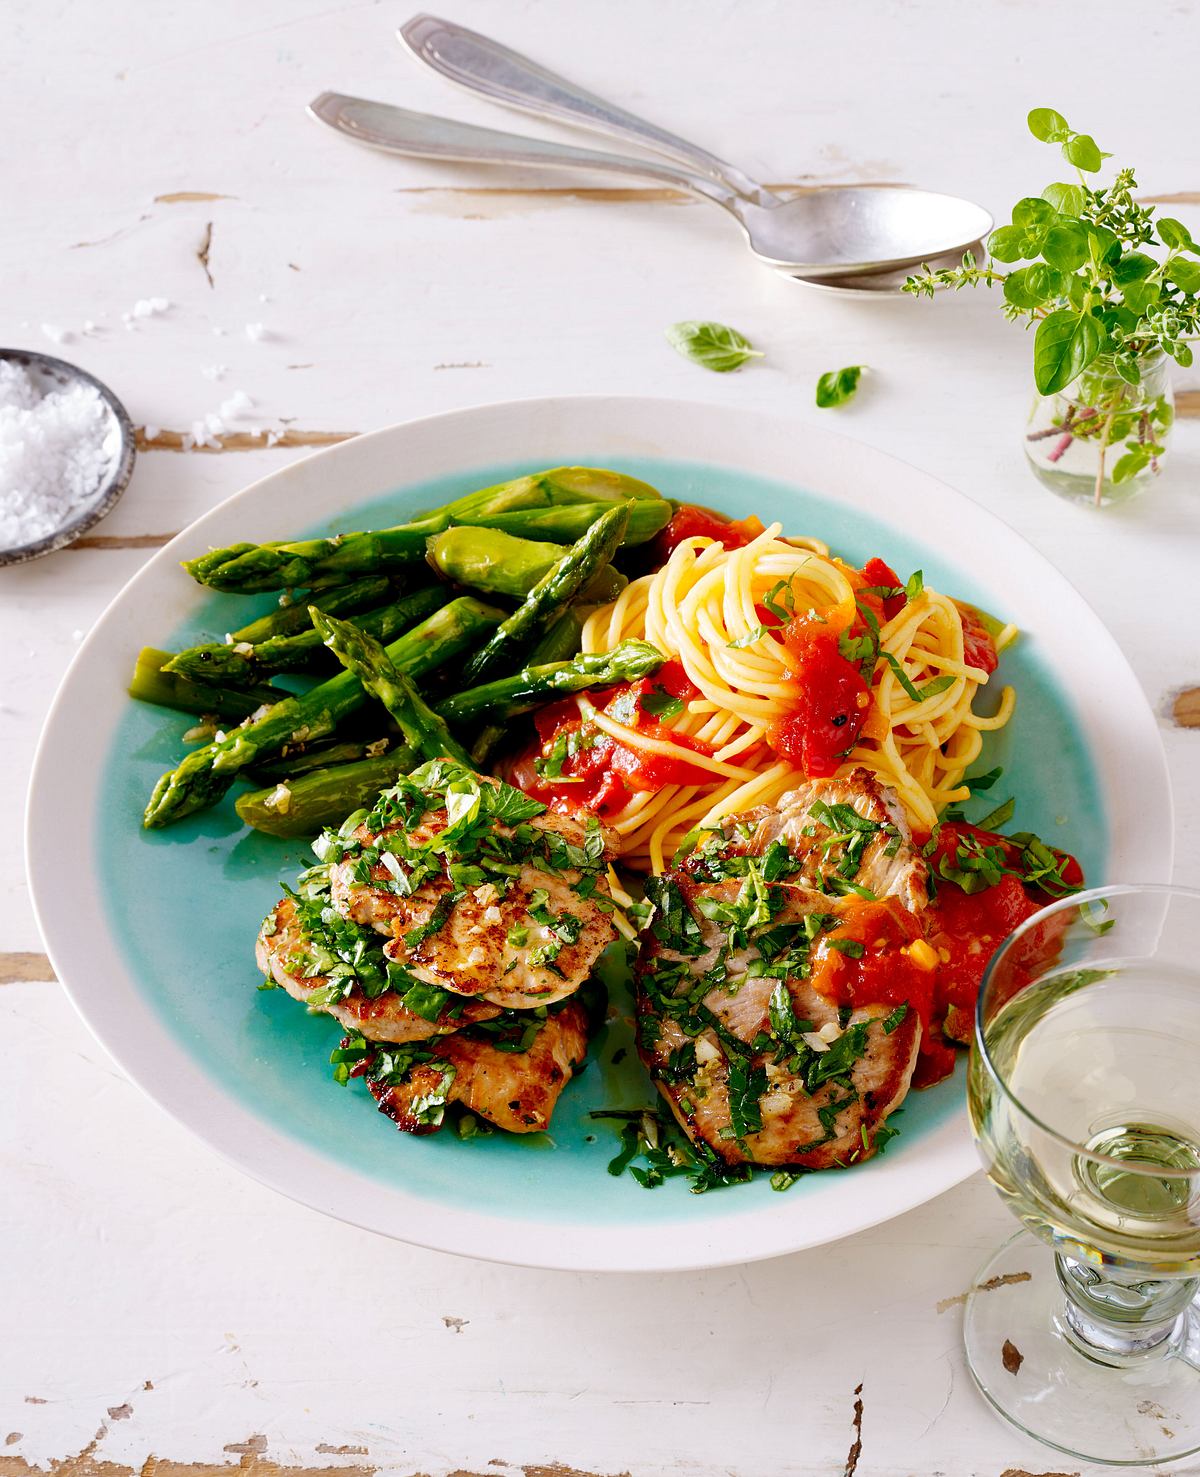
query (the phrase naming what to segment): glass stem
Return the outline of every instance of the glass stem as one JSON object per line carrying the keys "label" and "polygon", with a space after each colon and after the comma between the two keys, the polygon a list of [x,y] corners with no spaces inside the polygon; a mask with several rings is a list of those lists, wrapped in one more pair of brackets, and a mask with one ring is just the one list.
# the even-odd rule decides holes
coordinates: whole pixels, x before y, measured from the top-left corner
{"label": "glass stem", "polygon": [[1062,1321],[1062,1331],[1081,1353],[1100,1363],[1123,1364],[1135,1359],[1170,1353],[1183,1331],[1188,1308],[1200,1288],[1200,1279],[1152,1279],[1122,1274],[1056,1253],[1056,1271],[1066,1296]]}

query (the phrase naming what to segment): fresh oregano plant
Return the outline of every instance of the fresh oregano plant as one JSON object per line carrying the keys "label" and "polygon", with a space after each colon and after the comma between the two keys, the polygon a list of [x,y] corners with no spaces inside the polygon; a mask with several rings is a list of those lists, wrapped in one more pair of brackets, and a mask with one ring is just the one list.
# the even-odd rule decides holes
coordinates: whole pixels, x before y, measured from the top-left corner
{"label": "fresh oregano plant", "polygon": [[1112,481],[1120,482],[1155,464],[1172,413],[1164,401],[1123,412],[1130,401],[1120,385],[1138,386],[1146,365],[1163,353],[1185,368],[1193,362],[1191,343],[1200,330],[1200,248],[1180,221],[1160,216],[1135,200],[1136,180],[1132,169],[1119,169],[1109,186],[1088,183],[1107,159],[1090,135],[1078,133],[1052,108],[1036,108],[1027,117],[1031,133],[1042,142],[1060,144],[1063,157],[1075,168],[1078,182],[1057,182],[1014,205],[1011,222],[994,230],[987,243],[992,263],[1027,263],[1006,271],[979,265],[969,252],[958,269],[922,272],[907,279],[904,292],[932,296],[939,287],[1001,286],[1006,317],[1034,323],[1034,380],[1042,396],[1056,395],[1099,362],[1104,371],[1084,394],[1088,404],[1061,427],[1073,437],[1094,439],[1100,451],[1097,502],[1104,473],[1104,451],[1123,440],[1127,449],[1112,470]]}

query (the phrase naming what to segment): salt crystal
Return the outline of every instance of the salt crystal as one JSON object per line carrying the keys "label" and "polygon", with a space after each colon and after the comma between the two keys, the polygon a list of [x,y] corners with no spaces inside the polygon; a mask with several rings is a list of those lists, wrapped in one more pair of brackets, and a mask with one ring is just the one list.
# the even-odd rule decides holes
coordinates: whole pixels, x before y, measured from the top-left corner
{"label": "salt crystal", "polygon": [[247,338],[253,342],[261,342],[267,335],[267,330],[264,324],[260,322],[254,323],[247,323],[244,330]]}
{"label": "salt crystal", "polygon": [[147,441],[153,441],[157,440],[162,428],[155,425],[147,424],[143,427],[144,439]]}
{"label": "salt crystal", "polygon": [[201,374],[208,379],[215,382],[221,379],[228,371],[228,366],[223,364],[214,364],[201,369]]}
{"label": "salt crystal", "polygon": [[74,642],[81,642],[84,636],[84,631],[79,628],[75,628],[71,634],[71,640]]}
{"label": "salt crystal", "polygon": [[44,539],[82,514],[113,474],[120,452],[120,428],[110,408],[93,386],[75,380],[61,386],[32,373],[13,360],[0,360],[0,548],[17,548]]}
{"label": "salt crystal", "polygon": [[74,335],[67,330],[44,322],[41,326],[41,331],[45,337],[55,344],[61,344],[72,341]]}
{"label": "salt crystal", "polygon": [[169,299],[158,297],[138,300],[131,311],[134,318],[144,318],[164,314],[171,306]]}
{"label": "salt crystal", "polygon": [[85,336],[93,335],[97,330],[97,326],[94,321],[89,319],[84,321],[81,331]]}
{"label": "salt crystal", "polygon": [[220,416],[227,420],[238,418],[253,407],[254,401],[244,390],[238,389],[218,407]]}

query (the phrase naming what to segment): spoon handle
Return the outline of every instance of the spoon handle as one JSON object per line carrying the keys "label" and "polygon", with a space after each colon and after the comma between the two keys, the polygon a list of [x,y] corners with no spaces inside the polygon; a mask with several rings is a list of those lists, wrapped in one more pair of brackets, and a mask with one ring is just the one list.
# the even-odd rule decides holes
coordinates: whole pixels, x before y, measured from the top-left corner
{"label": "spoon handle", "polygon": [[481,34],[434,16],[419,13],[400,28],[398,35],[414,56],[454,83],[491,100],[545,118],[563,121],[596,132],[628,141],[682,164],[686,169],[716,181],[727,190],[764,207],[779,204],[778,198],[736,167],[685,140],[614,105]]}
{"label": "spoon handle", "polygon": [[311,117],[358,141],[404,156],[499,165],[531,166],[621,174],[649,180],[707,198],[737,214],[738,199],[715,181],[654,161],[569,146],[555,142],[489,129],[391,105],[325,91],[307,107]]}

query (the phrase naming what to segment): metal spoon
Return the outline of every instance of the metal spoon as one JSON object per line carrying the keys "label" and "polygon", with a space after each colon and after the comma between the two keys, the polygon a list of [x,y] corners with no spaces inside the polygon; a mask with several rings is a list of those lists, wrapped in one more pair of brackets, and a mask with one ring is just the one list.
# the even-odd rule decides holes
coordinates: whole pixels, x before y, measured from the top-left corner
{"label": "metal spoon", "polygon": [[953,197],[889,187],[851,187],[822,190],[768,209],[752,203],[716,180],[648,159],[637,159],[484,128],[364,99],[325,91],[308,106],[310,115],[349,137],[404,156],[493,164],[594,171],[646,179],[711,200],[732,214],[742,227],[751,250],[763,262],[790,275],[827,279],[892,271],[951,251],[984,235],[992,220],[981,208]]}
{"label": "metal spoon", "polygon": [[132,422],[123,404],[103,382],[75,365],[55,357],[28,350],[0,348],[0,358],[20,365],[37,383],[42,395],[61,389],[74,382],[93,387],[106,404],[109,422],[103,440],[112,450],[108,470],[81,511],[44,536],[21,545],[0,549],[0,566],[21,563],[55,551],[72,543],[109,513],[125,489],[132,474],[136,453],[136,436]]}
{"label": "metal spoon", "polygon": [[992,219],[981,207],[953,196],[892,186],[824,188],[787,201],[734,166],[694,144],[616,106],[483,35],[434,16],[419,13],[397,32],[412,55],[458,86],[506,106],[630,142],[682,166],[693,186],[697,176],[719,187],[720,195],[708,194],[738,218],[752,251],[764,262],[792,274],[820,278],[884,272],[968,247],[991,230]]}

